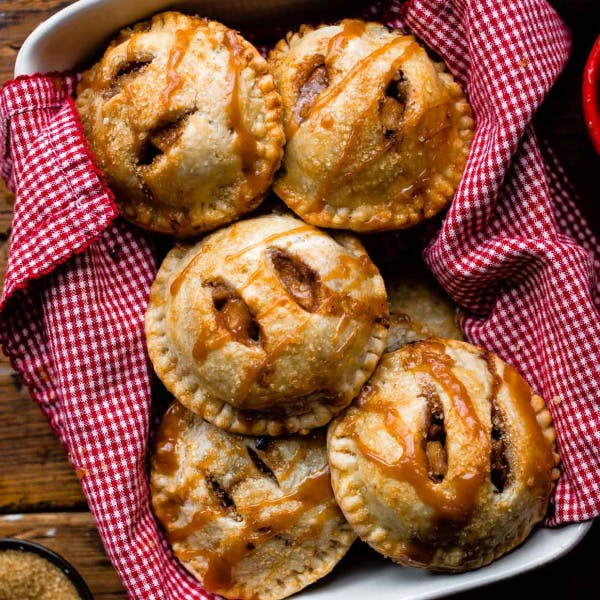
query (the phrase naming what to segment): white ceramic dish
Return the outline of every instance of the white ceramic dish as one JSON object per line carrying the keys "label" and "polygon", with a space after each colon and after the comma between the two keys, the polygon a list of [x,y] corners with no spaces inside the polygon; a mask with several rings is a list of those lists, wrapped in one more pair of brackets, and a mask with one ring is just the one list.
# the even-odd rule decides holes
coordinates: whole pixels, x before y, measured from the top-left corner
{"label": "white ceramic dish", "polygon": [[[288,23],[294,15],[306,19],[308,13],[323,5],[322,0],[189,0],[184,2],[171,0],[81,0],[59,12],[39,26],[25,41],[16,60],[15,75],[72,69],[92,58],[120,28],[164,9],[174,8],[218,19],[233,27],[245,23],[280,23],[283,17]],[[419,569],[402,568],[371,554],[361,554],[361,560],[353,560],[356,551],[348,557],[327,578],[294,597],[309,600],[363,600],[377,595],[378,600],[422,600],[441,597],[517,575],[550,562],[574,548],[588,531],[592,521],[553,529],[538,529],[517,549],[486,567],[472,572],[456,575],[433,574]]]}

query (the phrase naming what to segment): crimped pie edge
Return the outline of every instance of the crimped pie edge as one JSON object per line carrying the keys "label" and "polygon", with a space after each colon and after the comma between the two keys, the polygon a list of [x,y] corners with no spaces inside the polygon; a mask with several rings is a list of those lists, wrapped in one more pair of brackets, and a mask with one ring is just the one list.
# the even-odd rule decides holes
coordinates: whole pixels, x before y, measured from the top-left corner
{"label": "crimped pie edge", "polygon": [[[458,568],[440,566],[430,567],[406,556],[406,540],[399,539],[392,529],[383,523],[374,523],[370,513],[369,504],[364,495],[364,486],[356,476],[358,472],[358,454],[355,444],[344,431],[344,418],[349,412],[358,410],[354,403],[344,413],[336,417],[328,426],[327,439],[327,451],[331,472],[331,480],[336,500],[346,518],[361,539],[385,556],[401,565],[430,568],[439,572],[457,573],[479,568],[487,565],[522,543],[529,535],[538,522],[523,521],[516,529],[512,529],[493,547],[482,547],[483,552],[475,562],[471,557],[466,568]],[[550,413],[543,399],[531,389],[531,404],[545,440],[551,448],[554,465],[551,476],[553,489],[560,474],[558,467],[560,460],[556,445],[556,436]],[[441,340],[452,346],[467,346],[478,348],[472,344],[458,340]],[[503,362],[499,357],[495,356],[493,360]],[[400,352],[401,347],[393,352]]]}
{"label": "crimped pie edge", "polygon": [[[266,411],[251,411],[252,419],[244,418],[244,411],[205,392],[197,376],[171,346],[166,325],[166,304],[163,298],[167,297],[171,277],[183,269],[193,259],[192,252],[196,244],[188,246],[178,242],[165,258],[152,285],[145,320],[145,328],[148,352],[157,374],[165,386],[182,404],[214,425],[233,433],[257,435],[277,435],[297,433],[306,433],[310,430],[327,424],[335,414],[344,409],[346,405],[332,405],[325,400],[314,402],[312,412],[278,418],[271,415]],[[385,347],[387,336],[387,326],[377,321],[373,325],[373,330],[365,347],[364,362],[355,372],[355,387],[359,387],[374,370]]]}
{"label": "crimped pie edge", "polygon": [[[436,62],[435,66],[439,76],[453,100],[454,115],[457,125],[457,139],[462,141],[455,150],[453,163],[442,171],[437,171],[431,187],[421,192],[420,196],[426,200],[421,221],[432,217],[449,204],[454,195],[463,173],[474,133],[474,124],[471,108],[460,86],[446,70],[444,63]],[[276,177],[273,186],[274,191],[291,209],[307,222],[320,227],[347,229],[362,233],[409,228],[417,224],[402,214],[398,214],[395,219],[387,221],[384,226],[367,224],[377,214],[377,209],[370,206],[357,206],[353,210],[343,206],[337,207],[326,203],[321,210],[310,210],[315,203],[313,198],[308,199],[284,184],[281,177]],[[332,25],[323,23],[317,27],[302,25],[297,32],[288,32],[285,38],[279,40],[269,55],[269,63],[273,65],[273,71],[282,62],[294,43],[302,39],[306,34]],[[366,22],[366,26],[382,27],[380,23]],[[407,35],[397,32],[400,35],[414,39],[413,35]]]}
{"label": "crimped pie edge", "polygon": [[116,202],[122,216],[134,224],[149,230],[173,235],[180,238],[195,236],[233,222],[247,212],[259,206],[271,185],[283,158],[283,150],[285,139],[283,132],[281,99],[276,89],[268,64],[255,47],[238,33],[219,22],[172,11],[165,11],[155,15],[151,18],[121,30],[107,48],[102,58],[90,68],[78,86],[76,105],[80,112],[88,112],[95,102],[94,98],[84,103],[80,101],[80,94],[93,87],[83,88],[83,82],[87,79],[93,80],[97,71],[101,70],[104,57],[118,45],[129,41],[133,35],[147,31],[148,24],[152,25],[155,19],[169,15],[177,21],[185,22],[188,27],[197,27],[203,23],[212,34],[213,29],[233,32],[238,43],[242,44],[246,50],[252,52],[254,58],[244,67],[253,70],[253,86],[248,90],[249,94],[255,88],[260,92],[264,107],[263,111],[265,131],[263,135],[257,139],[265,147],[260,156],[261,170],[270,171],[265,189],[253,198],[241,200],[238,192],[228,202],[230,210],[220,218],[212,220],[199,227],[199,223],[192,221],[174,227],[171,217],[177,214],[178,208],[155,207],[152,202],[135,204],[120,199],[120,195],[116,193]]}

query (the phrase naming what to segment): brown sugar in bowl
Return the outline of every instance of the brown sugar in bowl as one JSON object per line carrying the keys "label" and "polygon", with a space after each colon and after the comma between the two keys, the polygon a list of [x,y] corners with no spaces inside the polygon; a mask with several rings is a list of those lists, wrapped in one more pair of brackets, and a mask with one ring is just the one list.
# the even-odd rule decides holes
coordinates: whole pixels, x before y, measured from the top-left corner
{"label": "brown sugar in bowl", "polygon": [[63,558],[54,552],[43,546],[29,541],[9,538],[1,538],[0,543],[0,600],[12,600],[16,598],[20,600],[93,600],[92,594],[84,581],[77,571]]}

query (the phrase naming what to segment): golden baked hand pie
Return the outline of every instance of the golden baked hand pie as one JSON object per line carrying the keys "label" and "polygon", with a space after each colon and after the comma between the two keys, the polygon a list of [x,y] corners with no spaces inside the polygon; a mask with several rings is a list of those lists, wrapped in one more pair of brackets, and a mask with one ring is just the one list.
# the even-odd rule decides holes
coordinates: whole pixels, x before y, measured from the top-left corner
{"label": "golden baked hand pie", "polygon": [[381,24],[344,19],[340,24],[313,29],[307,25],[277,44],[269,59],[277,87],[282,97],[287,142],[282,170],[274,185],[275,192],[304,220],[319,226],[368,231],[406,228],[434,215],[450,201],[461,176],[472,137],[473,125],[470,108],[459,86],[439,63],[434,63],[414,38],[388,29]]}
{"label": "golden baked hand pie", "polygon": [[375,549],[398,563],[457,573],[485,565],[522,542],[546,513],[559,459],[553,450],[555,435],[548,409],[516,370],[491,353],[464,342],[440,339],[415,342],[385,356],[353,406],[331,423],[328,435],[328,451],[334,492],[339,505],[358,535]]}
{"label": "golden baked hand pie", "polygon": [[209,230],[228,223],[258,205],[280,163],[284,139],[281,121],[280,99],[265,61],[254,47],[237,33],[217,22],[167,11],[154,16],[152,20],[124,30],[109,46],[102,59],[83,75],[76,102],[89,144],[115,195],[122,215],[142,227],[183,237]]}
{"label": "golden baked hand pie", "polygon": [[322,425],[351,402],[375,368],[386,344],[388,309],[384,282],[359,241],[348,235],[333,237],[295,218],[281,215],[269,215],[242,221],[213,233],[194,245],[178,245],[166,256],[152,287],[146,319],[146,334],[149,353],[156,371],[166,386],[185,406],[220,427],[234,432],[273,435],[305,431]]}
{"label": "golden baked hand pie", "polygon": [[390,325],[386,352],[391,352],[408,343],[433,337],[463,340],[463,335],[456,322],[456,307],[424,265],[401,258],[394,267],[393,276],[384,276],[390,308]]}
{"label": "golden baked hand pie", "polygon": [[154,511],[175,554],[186,568],[198,577],[206,589],[229,598],[261,600],[276,600],[294,593],[327,574],[344,555],[356,536],[345,520],[334,499],[326,457],[324,431],[319,431],[303,437],[273,438],[255,438],[227,433],[209,424],[176,402],[166,414],[157,433],[151,471],[151,492]]}

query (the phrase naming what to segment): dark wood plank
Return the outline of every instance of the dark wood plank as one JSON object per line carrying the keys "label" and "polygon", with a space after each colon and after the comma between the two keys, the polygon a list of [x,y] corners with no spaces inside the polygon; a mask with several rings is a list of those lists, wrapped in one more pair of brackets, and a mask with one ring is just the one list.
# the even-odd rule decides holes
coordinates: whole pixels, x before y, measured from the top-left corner
{"label": "dark wood plank", "polygon": [[[25,388],[21,385],[4,356],[0,356],[0,470],[0,513],[23,511],[62,509],[84,509],[86,504],[77,479],[67,460],[66,453],[53,433],[41,411],[31,400]],[[42,21],[61,8],[72,3],[61,0],[0,0],[0,82],[10,78],[18,50],[27,35]],[[14,200],[13,194],[0,181],[0,284],[3,284]]]}
{"label": "dark wood plank", "polygon": [[58,553],[70,562],[85,580],[96,600],[125,600],[126,595],[122,586],[106,555],[90,513],[75,513],[53,512],[36,514],[17,514],[0,516],[0,537],[10,537],[29,540],[39,543]]}
{"label": "dark wood plank", "polygon": [[78,481],[66,458],[66,454],[38,407],[31,401],[26,390],[20,382],[5,358],[0,364],[0,438],[0,513],[20,511],[43,511],[61,509],[85,509],[87,506]]}
{"label": "dark wood plank", "polygon": [[10,78],[18,50],[25,39],[38,24],[60,9],[72,4],[74,0],[0,0],[0,82]]}

